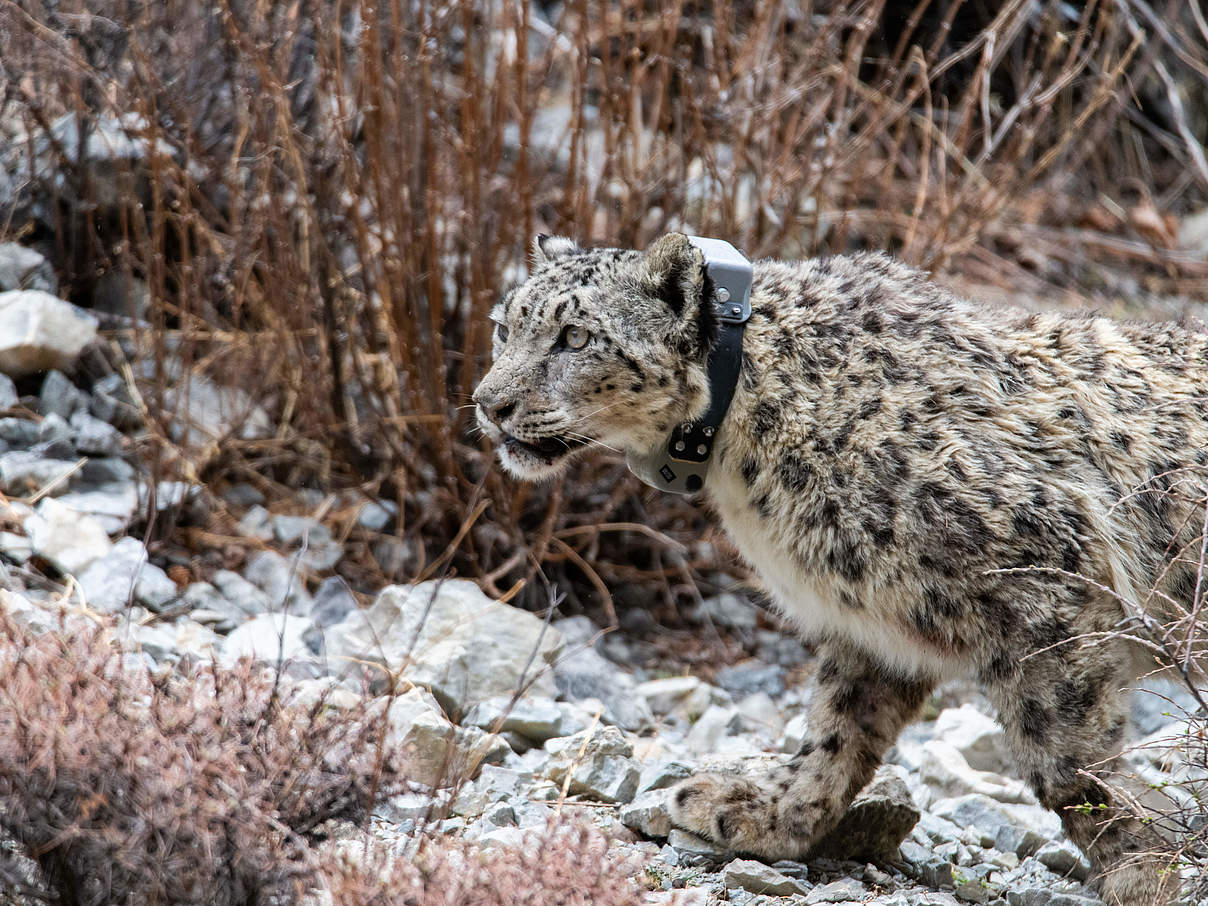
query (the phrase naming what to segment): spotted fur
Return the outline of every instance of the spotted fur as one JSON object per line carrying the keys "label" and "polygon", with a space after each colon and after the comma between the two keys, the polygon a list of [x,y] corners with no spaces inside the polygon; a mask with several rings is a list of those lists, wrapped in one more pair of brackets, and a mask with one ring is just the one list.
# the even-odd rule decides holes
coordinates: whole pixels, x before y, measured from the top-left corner
{"label": "spotted fur", "polygon": [[[1121,689],[1152,663],[1115,635],[1132,600],[1162,621],[1175,617],[1170,600],[1190,606],[1192,543],[1199,533],[1194,503],[1208,481],[1208,334],[1183,326],[985,308],[953,297],[917,272],[880,254],[797,262],[757,262],[738,389],[720,432],[705,495],[786,616],[822,650],[805,743],[792,763],[762,778],[707,775],[687,780],[671,795],[674,823],[733,849],[768,859],[800,858],[838,818],[936,682],[972,674],[995,705],[1024,777],[1098,867],[1100,888],[1108,903],[1141,906],[1167,897],[1159,870],[1132,855],[1143,848],[1141,823],[1120,818],[1110,796],[1079,771],[1112,764],[1124,741],[1127,708]],[[582,446],[557,449],[558,432],[570,431],[623,450],[644,450],[708,405],[704,363],[716,327],[703,259],[683,235],[671,233],[646,252],[578,249],[569,239],[539,242],[537,268],[495,314],[508,333],[477,393],[482,429],[501,446],[503,464],[523,479],[554,475]],[[559,349],[556,339],[568,324],[588,327],[593,338],[583,350]],[[508,450],[517,439],[544,444],[543,461]]]}

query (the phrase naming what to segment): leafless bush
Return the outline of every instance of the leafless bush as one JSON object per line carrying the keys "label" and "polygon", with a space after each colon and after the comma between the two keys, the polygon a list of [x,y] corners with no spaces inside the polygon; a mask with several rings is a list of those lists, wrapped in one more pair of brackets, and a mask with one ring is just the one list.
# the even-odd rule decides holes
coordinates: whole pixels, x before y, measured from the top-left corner
{"label": "leafless bush", "polygon": [[[638,246],[672,226],[728,237],[751,254],[812,254],[873,245],[930,267],[955,266],[982,280],[1026,280],[1042,287],[1078,280],[1094,261],[1123,262],[1157,287],[1186,288],[1208,275],[1203,262],[1170,248],[1162,217],[1128,218],[1130,205],[1182,210],[1208,197],[1208,180],[1198,165],[1205,130],[1186,98],[1204,97],[1208,29],[1178,2],[1156,11],[1141,0],[896,5],[877,0],[838,0],[801,9],[789,3],[566,2],[555,19],[529,0],[491,4],[461,0],[424,4],[168,0],[162,3],[7,0],[0,4],[1,115],[23,125],[26,182],[11,227],[53,248],[73,298],[88,302],[98,273],[119,268],[147,280],[150,328],[116,336],[142,362],[151,451],[161,469],[210,483],[250,480],[275,499],[302,485],[323,490],[352,485],[396,498],[408,554],[393,564],[379,563],[363,533],[349,536],[365,571],[408,579],[454,570],[501,594],[545,570],[566,589],[608,601],[608,587],[674,602],[719,561],[712,547],[679,547],[707,532],[698,514],[672,499],[644,497],[616,459],[586,464],[555,488],[518,490],[505,483],[473,436],[469,394],[490,345],[486,312],[515,272],[534,231],[566,231],[588,240]],[[275,435],[184,444],[173,432],[180,408],[164,405],[175,356],[186,370],[235,381],[271,411]],[[61,146],[50,149],[50,181],[30,171],[34,140],[68,113],[85,134],[115,117],[153,153],[117,180],[129,205],[105,206],[102,180]],[[194,547],[231,533],[221,511],[217,523],[179,536]],[[1105,197],[1112,209],[1078,226]]]}
{"label": "leafless bush", "polygon": [[75,906],[91,904],[320,904],[324,892],[338,906],[409,903],[419,906],[495,906],[573,904],[623,906],[640,902],[632,860],[615,855],[608,840],[584,823],[566,820],[526,839],[526,846],[485,849],[420,830],[409,837],[394,831],[376,835],[367,821],[373,804],[406,789],[373,708],[337,706],[325,696],[304,704],[270,671],[245,665],[230,670],[211,665],[187,675],[172,672],[150,675],[141,664],[127,664],[110,627],[77,614],[64,619],[57,630],[36,635],[22,629],[0,608],[0,837],[15,845],[0,846],[0,890],[26,898]]}

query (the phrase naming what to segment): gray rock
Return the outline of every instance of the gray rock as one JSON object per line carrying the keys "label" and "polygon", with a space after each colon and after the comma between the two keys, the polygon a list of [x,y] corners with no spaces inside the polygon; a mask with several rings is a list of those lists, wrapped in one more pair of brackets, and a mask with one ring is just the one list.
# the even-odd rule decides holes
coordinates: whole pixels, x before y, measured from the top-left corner
{"label": "gray rock", "polygon": [[637,685],[632,676],[599,654],[593,648],[571,645],[565,657],[559,658],[554,667],[554,677],[558,693],[562,698],[574,701],[597,698],[604,706],[602,720],[630,731],[639,732],[653,726],[653,716],[637,692]]}
{"label": "gray rock", "polygon": [[[624,825],[648,838],[666,838],[671,830],[671,824],[667,801],[667,791],[663,789],[644,792],[620,808],[618,815]],[[753,888],[744,887],[749,890]]]}
{"label": "gray rock", "polygon": [[1025,888],[1009,889],[1005,892],[1006,899],[1009,906],[1102,906],[1102,900],[1066,893],[1054,893],[1050,887],[1029,887]]}
{"label": "gray rock", "polygon": [[1052,841],[1044,844],[1034,855],[1036,859],[1056,874],[1066,877],[1072,877],[1084,882],[1089,877],[1090,865],[1081,854],[1070,845],[1063,842]]}
{"label": "gray rock", "polygon": [[474,739],[462,734],[444,716],[438,704],[431,695],[418,688],[412,688],[401,695],[375,700],[367,710],[367,720],[377,720],[384,713],[386,724],[385,745],[396,765],[410,781],[431,787],[451,786],[472,774],[483,760],[494,741],[485,733]]}
{"label": "gray rock", "polygon": [[1032,855],[1047,841],[1043,836],[1032,829],[1010,824],[998,826],[994,838],[994,847],[1004,852],[1010,852],[1021,858]]}
{"label": "gray rock", "polygon": [[8,532],[0,532],[0,552],[11,561],[20,564],[26,563],[33,554],[33,549],[29,540],[26,536]]}
{"label": "gray rock", "polygon": [[324,571],[333,568],[343,556],[343,546],[335,541],[329,528],[312,517],[276,515],[271,517],[270,522],[275,538],[292,551],[297,551],[300,563],[309,570]]}
{"label": "gray rock", "polygon": [[81,482],[96,485],[113,484],[131,481],[135,478],[135,471],[132,465],[123,459],[116,457],[94,457],[88,459],[78,474]]}
{"label": "gray rock", "polygon": [[1147,687],[1133,693],[1131,705],[1131,722],[1137,736],[1149,736],[1196,711],[1199,705],[1189,690],[1182,684],[1156,680],[1148,681]]}
{"label": "gray rock", "polygon": [[1034,798],[1021,781],[991,772],[972,768],[958,749],[946,739],[938,737],[921,744],[918,769],[922,781],[946,796],[962,795],[968,793],[980,793],[1001,802],[1013,803],[1034,802]]}
{"label": "gray rock", "polygon": [[122,377],[116,373],[99,379],[93,386],[90,410],[94,416],[121,429],[130,429],[138,426],[141,421],[140,411]]}
{"label": "gray rock", "polygon": [[238,388],[221,386],[200,374],[192,374],[174,383],[165,394],[165,410],[175,413],[169,424],[169,432],[174,440],[186,446],[199,447],[232,436],[245,440],[263,439],[272,435],[273,425],[269,416],[246,392]]}
{"label": "gray rock", "polygon": [[312,611],[313,601],[304,584],[305,567],[293,558],[288,559],[272,550],[256,551],[248,558],[243,571],[245,577],[264,592],[271,604],[270,609],[286,611],[297,614],[307,614]]}
{"label": "gray rock", "polygon": [[718,751],[723,738],[738,733],[742,727],[742,717],[737,708],[731,706],[711,705],[692,726],[685,740],[685,744],[692,752],[710,753]]}
{"label": "gray rock", "polygon": [[372,532],[382,532],[397,515],[398,505],[391,500],[367,501],[358,512],[357,523],[360,527]]}
{"label": "gray rock", "polygon": [[551,757],[544,774],[556,783],[563,783],[569,774],[568,792],[575,794],[582,794],[603,802],[630,802],[635,795],[640,772],[632,760],[633,748],[620,730],[611,726],[599,726],[592,732],[549,740],[545,745],[545,750]]}
{"label": "gray rock", "polygon": [[451,805],[451,814],[469,817],[476,817],[484,813],[491,804],[516,796],[522,796],[534,779],[532,774],[494,765],[484,765],[477,778],[461,787]]}
{"label": "gray rock", "polygon": [[800,750],[805,741],[807,730],[807,716],[802,712],[790,719],[785,725],[781,737],[779,748],[782,753],[795,754]]}
{"label": "gray rock", "polygon": [[997,802],[982,794],[969,794],[942,800],[933,804],[931,808],[932,813],[946,819],[963,828],[973,826],[996,836],[999,828],[1013,823],[1011,817]]}
{"label": "gray rock", "polygon": [[246,616],[254,616],[275,609],[274,604],[264,592],[233,571],[219,570],[212,577],[213,584],[227,601]]}
{"label": "gray rock", "polygon": [[53,268],[43,256],[33,249],[10,242],[0,243],[0,292],[15,290],[39,290],[52,294],[57,293],[57,282]]}
{"label": "gray rock", "polygon": [[34,514],[26,519],[25,528],[34,552],[51,563],[64,575],[78,575],[94,561],[107,555],[112,548],[108,535],[98,521],[62,504],[53,497],[42,500]]}
{"label": "gray rock", "polygon": [[917,822],[921,814],[911,800],[909,790],[894,768],[884,766],[878,770],[870,784],[857,795],[834,829],[825,835],[811,850],[810,858],[824,857],[868,861],[878,861],[892,855]]}
{"label": "gray rock", "polygon": [[1009,757],[1004,732],[997,722],[983,714],[972,705],[967,703],[957,708],[949,708],[942,711],[936,720],[934,730],[936,736],[956,748],[964,757],[969,766],[977,770],[1009,775],[1014,768]]}
{"label": "gray rock", "polygon": [[74,383],[60,371],[52,369],[45,376],[39,394],[39,411],[45,415],[54,414],[65,420],[70,419],[74,413],[87,407],[89,403],[89,397],[76,387]]}
{"label": "gray rock", "polygon": [[185,659],[196,661],[209,660],[221,644],[221,638],[211,630],[187,618],[181,618],[173,622],[145,624],[137,620],[127,620],[119,636],[129,640],[129,644],[151,657],[158,662],[175,663]]}
{"label": "gray rock", "polygon": [[725,667],[716,672],[717,684],[738,699],[759,692],[775,697],[783,693],[785,686],[785,670],[778,665],[765,663],[753,659]]}
{"label": "gray rock", "polygon": [[47,451],[53,449],[57,451],[62,451],[62,458],[68,458],[74,454],[74,433],[66,420],[57,413],[49,413],[38,425],[38,445],[34,448],[45,455],[61,455],[57,453],[52,454]]}
{"label": "gray rock", "polygon": [[470,725],[494,732],[515,732],[539,745],[547,740],[564,735],[564,713],[552,699],[527,696],[513,702],[511,696],[500,696],[475,704],[461,721],[462,725]]}
{"label": "gray rock", "polygon": [[255,617],[239,626],[230,633],[222,644],[219,660],[224,666],[230,666],[243,657],[270,663],[311,660],[311,652],[306,642],[306,635],[313,625],[307,618],[281,613],[266,613]]}
{"label": "gray rock", "polygon": [[668,788],[696,772],[693,766],[682,761],[668,758],[664,758],[656,761],[644,763],[641,768],[638,791],[639,793]]}
{"label": "gray rock", "polygon": [[95,560],[78,575],[77,580],[89,605],[99,610],[114,612],[124,609],[132,600],[158,612],[179,595],[174,583],[161,568],[148,562],[148,554],[142,542],[132,537],[124,537],[117,541],[107,555]]}
{"label": "gray rock", "polygon": [[[28,419],[12,417],[0,418],[0,439],[14,447],[28,447],[37,443],[39,439],[39,427],[37,422]],[[1,380],[6,380],[11,384],[11,379],[4,376]]]}
{"label": "gray rock", "polygon": [[677,828],[672,828],[668,836],[668,845],[676,852],[679,865],[705,865],[728,861],[731,854],[710,841]]}
{"label": "gray rock", "polygon": [[76,464],[73,460],[48,458],[39,453],[21,450],[0,453],[0,490],[11,496],[20,497],[36,493],[52,485],[61,492],[68,487],[67,481],[75,472]]}
{"label": "gray rock", "polygon": [[846,878],[816,887],[809,892],[805,900],[807,905],[854,902],[864,901],[867,897],[868,892],[861,882],[852,878]]}
{"label": "gray rock", "polygon": [[[751,860],[735,860],[727,864],[723,872],[723,882],[727,890],[741,889],[757,894],[765,894],[780,897],[806,893],[806,889],[795,879],[763,863]],[[807,902],[838,902],[825,899],[811,900],[807,897]],[[864,894],[863,886],[859,884],[860,896]]]}
{"label": "gray rock", "polygon": [[82,350],[96,338],[97,323],[95,318],[77,307],[41,290],[17,290],[0,293],[0,371],[13,377],[51,369],[66,369],[72,366]]}
{"label": "gray rock", "polygon": [[332,576],[323,580],[314,594],[310,615],[316,625],[322,628],[337,624],[360,606],[344,580],[337,576]]}
{"label": "gray rock", "polygon": [[181,595],[181,603],[189,609],[191,617],[198,622],[209,625],[218,632],[228,632],[243,622],[249,617],[248,613],[231,602],[213,584],[198,581],[190,584]]}
{"label": "gray rock", "polygon": [[361,669],[353,660],[377,661],[414,683],[428,686],[449,712],[459,715],[478,702],[512,693],[523,684],[531,695],[552,698],[556,691],[549,669],[562,650],[561,634],[531,613],[489,599],[475,584],[465,580],[448,580],[385,588],[370,609],[353,611],[346,620],[326,630],[327,653],[347,672],[358,673]]}
{"label": "gray rock", "polygon": [[132,482],[124,482],[104,485],[87,490],[72,491],[59,495],[58,499],[62,504],[97,520],[108,534],[113,535],[128,529],[138,506],[138,490]]}
{"label": "gray rock", "polygon": [[736,594],[727,592],[716,596],[704,599],[695,611],[698,619],[726,627],[751,630],[755,629],[757,621],[757,610],[748,600]]}
{"label": "gray rock", "polygon": [[0,411],[6,410],[19,405],[19,397],[14,383],[11,378],[6,375],[0,374]]}
{"label": "gray rock", "polygon": [[107,422],[95,417],[85,410],[79,410],[72,414],[69,421],[73,434],[73,442],[76,449],[81,453],[100,456],[116,456],[121,454],[123,447],[123,438],[120,432]]}

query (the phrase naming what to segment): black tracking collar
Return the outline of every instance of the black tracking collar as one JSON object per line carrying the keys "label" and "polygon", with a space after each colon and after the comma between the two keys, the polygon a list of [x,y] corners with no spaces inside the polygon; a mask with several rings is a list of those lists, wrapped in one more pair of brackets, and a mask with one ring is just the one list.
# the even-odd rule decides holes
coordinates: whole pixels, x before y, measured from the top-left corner
{"label": "black tracking collar", "polygon": [[714,286],[714,304],[719,326],[717,338],[706,363],[710,394],[710,407],[698,420],[676,426],[671,433],[651,450],[641,454],[629,453],[627,459],[630,470],[645,482],[661,490],[682,494],[696,493],[703,488],[718,431],[732,400],[741,368],[744,326],[750,315],[750,293],[753,272],[750,261],[729,243],[724,240],[690,237],[690,242],[704,253],[708,275]]}

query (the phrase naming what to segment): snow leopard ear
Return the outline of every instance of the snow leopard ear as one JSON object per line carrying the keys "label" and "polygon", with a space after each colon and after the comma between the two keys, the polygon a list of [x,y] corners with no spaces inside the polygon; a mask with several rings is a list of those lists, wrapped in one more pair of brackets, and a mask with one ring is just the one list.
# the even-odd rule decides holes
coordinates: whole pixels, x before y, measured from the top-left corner
{"label": "snow leopard ear", "polygon": [[706,277],[705,260],[702,252],[691,244],[687,235],[680,233],[668,233],[653,243],[646,252],[642,265],[641,279],[647,291],[663,301],[677,316],[694,313],[700,304]]}
{"label": "snow leopard ear", "polygon": [[569,256],[581,254],[583,250],[579,248],[575,241],[566,237],[557,237],[539,233],[535,238],[532,245],[532,251],[535,262],[539,264],[558,260]]}

